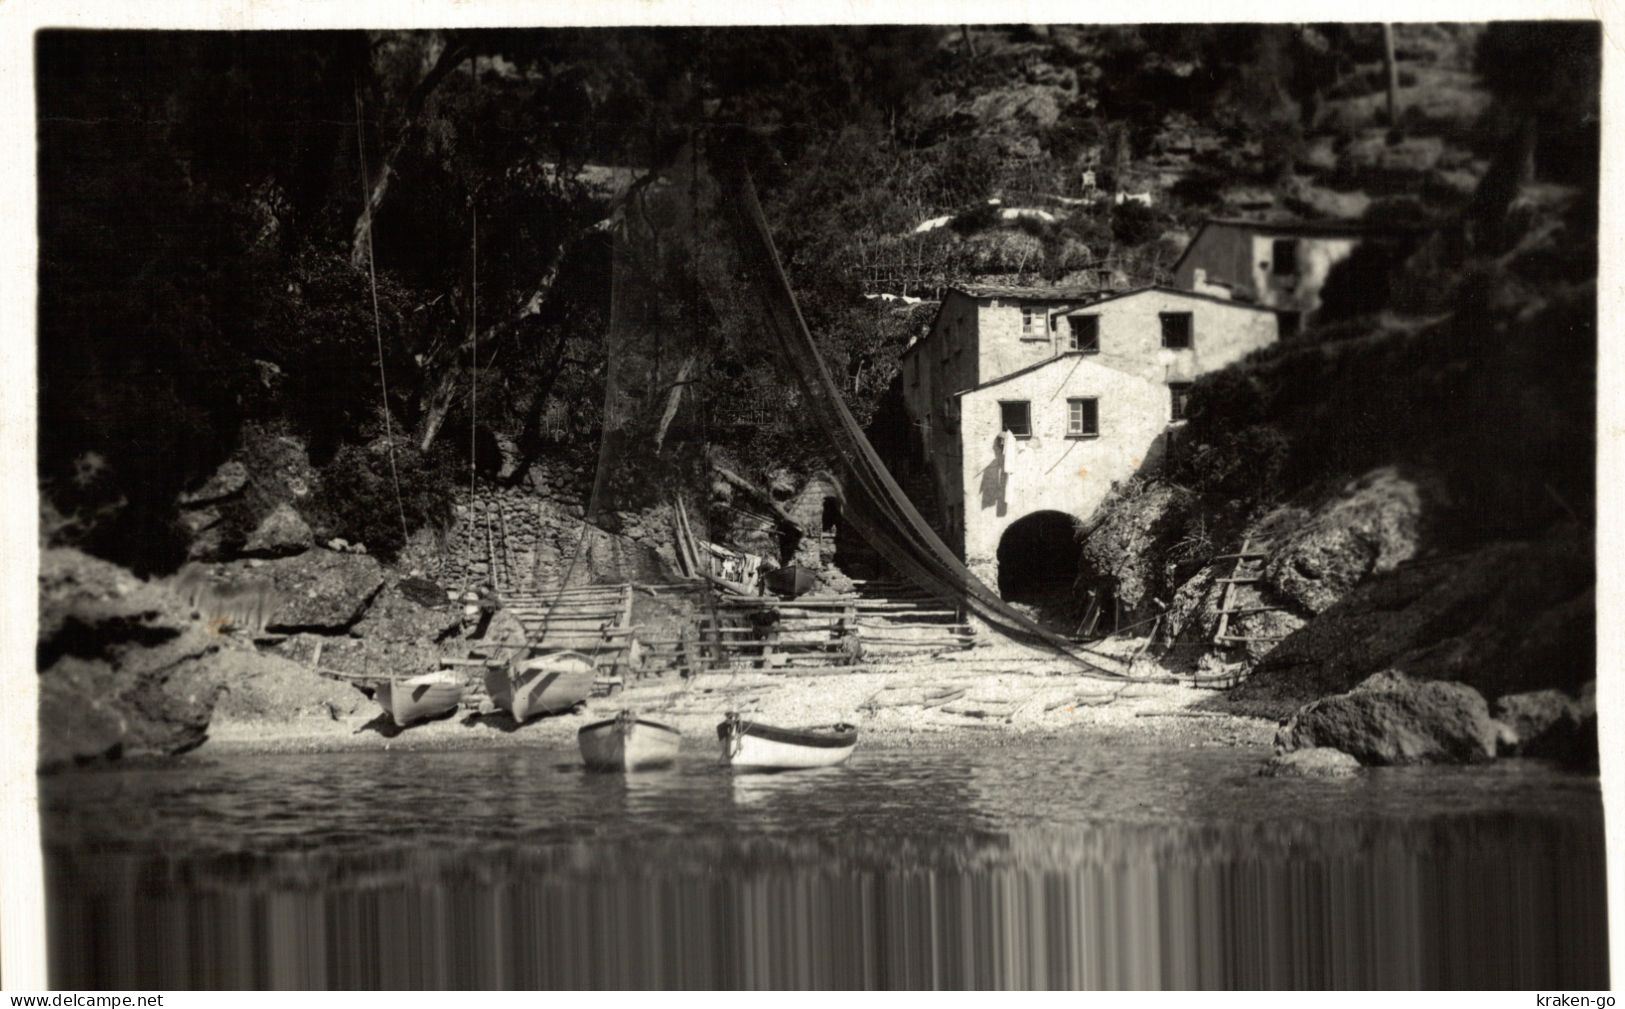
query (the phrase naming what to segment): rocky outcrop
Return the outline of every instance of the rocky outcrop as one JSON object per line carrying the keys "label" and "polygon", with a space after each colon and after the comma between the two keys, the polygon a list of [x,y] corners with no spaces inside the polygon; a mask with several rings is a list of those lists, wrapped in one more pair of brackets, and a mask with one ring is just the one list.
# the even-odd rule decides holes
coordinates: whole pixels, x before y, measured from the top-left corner
{"label": "rocky outcrop", "polygon": [[38,638],[40,766],[44,771],[86,761],[128,755],[176,754],[196,746],[204,740],[218,689],[209,679],[193,676],[221,649],[222,640],[191,620],[185,603],[163,586],[143,581],[124,569],[64,547],[42,552],[40,570],[40,618]]}
{"label": "rocky outcrop", "polygon": [[1359,761],[1349,754],[1331,747],[1311,747],[1279,754],[1272,758],[1259,773],[1263,776],[1278,777],[1346,777],[1357,773],[1361,766]]}
{"label": "rocky outcrop", "polygon": [[314,547],[314,538],[311,528],[291,505],[284,503],[275,507],[248,536],[241,551],[245,556],[272,557],[282,557],[296,555]]}
{"label": "rocky outcrop", "polygon": [[212,663],[189,674],[203,677],[218,691],[211,724],[285,722],[309,719],[327,721],[347,718],[371,706],[368,698],[355,687],[320,676],[307,666],[276,655],[262,654],[249,650],[223,650]]}
{"label": "rocky outcrop", "polygon": [[1574,527],[1535,541],[1493,543],[1459,555],[1417,561],[1367,579],[1266,656],[1231,697],[1239,701],[1280,705],[1282,714],[1309,699],[1345,690],[1374,673],[1390,668],[1417,677],[1460,681],[1491,697],[1548,687],[1578,690],[1594,670],[1594,570],[1590,534]]}
{"label": "rocky outcrop", "polygon": [[1275,545],[1264,572],[1271,589],[1310,613],[1320,613],[1331,607],[1370,574],[1388,571],[1417,553],[1422,535],[1425,504],[1439,495],[1425,487],[1427,480],[1382,467],[1345,486],[1340,493]]}
{"label": "rocky outcrop", "polygon": [[1588,683],[1577,698],[1562,690],[1541,690],[1503,696],[1495,702],[1495,715],[1510,731],[1502,752],[1512,755],[1554,759],[1570,765],[1595,766],[1598,760],[1596,726],[1595,683]]}
{"label": "rocky outcrop", "polygon": [[1367,765],[1476,762],[1494,758],[1503,729],[1490,715],[1485,699],[1475,690],[1461,683],[1415,680],[1396,672],[1384,672],[1371,677],[1347,693],[1325,698],[1303,707],[1277,734],[1276,747],[1281,753],[1328,746],[1345,752]]}
{"label": "rocky outcrop", "polygon": [[189,580],[208,584],[207,601],[200,609],[207,615],[211,607],[253,611],[227,613],[238,625],[253,624],[273,633],[294,633],[305,631],[329,634],[347,632],[362,616],[385,583],[381,563],[367,555],[311,550],[296,556],[273,559],[250,559],[210,565],[194,565],[185,570]]}
{"label": "rocky outcrop", "polygon": [[241,461],[229,460],[221,465],[199,488],[179,495],[178,502],[183,508],[194,508],[216,503],[235,496],[244,490],[248,483],[249,475],[246,467]]}

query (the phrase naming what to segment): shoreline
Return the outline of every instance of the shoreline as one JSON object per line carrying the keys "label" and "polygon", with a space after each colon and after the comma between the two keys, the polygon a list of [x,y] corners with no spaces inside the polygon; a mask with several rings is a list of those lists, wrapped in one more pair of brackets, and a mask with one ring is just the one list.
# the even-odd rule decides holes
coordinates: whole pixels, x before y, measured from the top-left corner
{"label": "shoreline", "polygon": [[1202,705],[1222,696],[1221,691],[1125,678],[1121,683],[1067,675],[1065,668],[1019,670],[982,670],[952,661],[913,667],[860,667],[841,674],[747,671],[713,673],[688,681],[653,680],[635,684],[611,696],[591,698],[581,712],[535,718],[519,726],[504,712],[484,714],[466,708],[401,730],[365,698],[347,715],[283,718],[217,716],[197,755],[446,750],[505,747],[560,747],[574,752],[577,729],[628,707],[680,730],[686,747],[714,745],[715,727],[733,709],[760,721],[789,726],[847,722],[859,728],[863,745],[896,748],[997,745],[1034,738],[1139,739],[1182,745],[1227,745],[1270,753],[1276,728],[1274,719],[1206,710]]}

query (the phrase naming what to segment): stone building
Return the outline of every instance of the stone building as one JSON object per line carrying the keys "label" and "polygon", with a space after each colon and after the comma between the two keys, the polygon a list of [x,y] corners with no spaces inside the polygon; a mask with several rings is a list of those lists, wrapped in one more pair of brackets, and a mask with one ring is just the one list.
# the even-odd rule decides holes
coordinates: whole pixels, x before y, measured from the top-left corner
{"label": "stone building", "polygon": [[959,445],[954,394],[1056,356],[1059,346],[1057,317],[1069,309],[1087,304],[1101,295],[1097,288],[1021,287],[966,285],[947,290],[927,335],[904,350],[900,363],[904,404],[932,481],[935,500],[943,503],[962,495],[955,469],[941,464]]}
{"label": "stone building", "polygon": [[1341,221],[1311,222],[1272,222],[1230,218],[1215,218],[1205,221],[1174,265],[1175,287],[1278,309],[1283,335],[1292,336],[1320,308],[1320,293],[1332,268],[1345,259],[1368,237],[1392,232],[1359,222]]}
{"label": "stone building", "polygon": [[969,293],[945,301],[930,335],[908,350],[903,365],[905,403],[936,485],[942,527],[972,571],[1007,594],[1019,595],[1049,578],[1071,577],[1076,561],[1075,523],[1088,517],[1116,482],[1155,467],[1165,452],[1169,427],[1180,422],[1186,393],[1195,377],[1226,366],[1279,338],[1277,312],[1260,306],[1172,288],[1152,287],[1079,300],[1063,290],[1046,297],[977,297]]}

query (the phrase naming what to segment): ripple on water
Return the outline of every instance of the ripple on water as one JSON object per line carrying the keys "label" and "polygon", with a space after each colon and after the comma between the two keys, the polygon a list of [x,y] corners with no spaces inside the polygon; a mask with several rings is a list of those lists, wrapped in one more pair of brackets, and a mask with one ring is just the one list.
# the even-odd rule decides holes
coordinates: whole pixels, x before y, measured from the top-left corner
{"label": "ripple on water", "polygon": [[629,986],[1061,987],[1390,986],[1587,987],[1607,982],[1601,808],[1595,780],[1516,761],[1463,769],[1396,769],[1329,781],[1257,778],[1258,754],[1231,750],[1048,744],[968,751],[862,751],[845,767],[784,775],[730,775],[701,751],[671,770],[628,776],[588,774],[557,752],[513,750],[194,758],[171,764],[42,778],[54,983],[64,987]]}

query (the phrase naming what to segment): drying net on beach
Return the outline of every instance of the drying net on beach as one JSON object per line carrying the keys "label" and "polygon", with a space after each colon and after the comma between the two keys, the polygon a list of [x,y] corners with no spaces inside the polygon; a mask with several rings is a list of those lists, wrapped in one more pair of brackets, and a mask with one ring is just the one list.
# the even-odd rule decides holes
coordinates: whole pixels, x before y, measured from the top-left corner
{"label": "drying net on beach", "polygon": [[974,575],[935,533],[887,469],[849,409],[796,304],[770,236],[749,172],[739,162],[708,158],[690,146],[663,171],[626,196],[615,217],[615,266],[602,439],[590,515],[595,515],[652,472],[692,466],[691,475],[704,479],[705,447],[704,410],[682,411],[684,391],[704,383],[720,343],[729,342],[735,358],[752,353],[772,360],[794,387],[793,409],[802,410],[837,462],[843,516],[899,575],[940,597],[956,599],[993,630],[1020,642],[1054,650],[1104,673],[1112,673],[1079,653],[1075,645],[1010,606]]}

